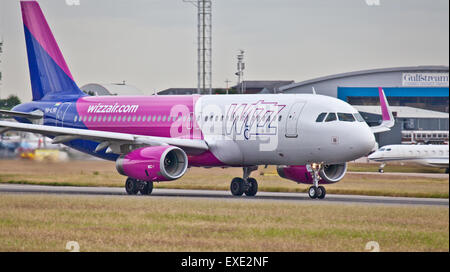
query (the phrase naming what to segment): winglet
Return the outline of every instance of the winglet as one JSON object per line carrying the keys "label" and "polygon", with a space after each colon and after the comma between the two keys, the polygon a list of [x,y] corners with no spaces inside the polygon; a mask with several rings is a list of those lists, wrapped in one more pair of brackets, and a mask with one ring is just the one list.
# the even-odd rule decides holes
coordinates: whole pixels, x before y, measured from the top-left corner
{"label": "winglet", "polygon": [[383,88],[379,87],[379,94],[380,102],[382,117],[382,121],[381,125],[375,127],[371,127],[373,133],[379,133],[389,131],[395,124],[395,120],[391,110],[390,109],[388,101],[384,92]]}

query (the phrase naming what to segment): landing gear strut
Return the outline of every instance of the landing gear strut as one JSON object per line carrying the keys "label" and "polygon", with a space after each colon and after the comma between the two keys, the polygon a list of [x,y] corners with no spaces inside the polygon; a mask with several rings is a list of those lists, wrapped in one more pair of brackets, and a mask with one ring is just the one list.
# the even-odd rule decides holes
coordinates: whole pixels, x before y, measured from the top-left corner
{"label": "landing gear strut", "polygon": [[257,165],[252,167],[244,167],[243,170],[243,178],[234,178],[231,183],[230,188],[232,195],[237,196],[242,196],[245,192],[245,195],[251,197],[256,195],[258,191],[258,183],[255,178],[251,178],[249,177],[252,172],[257,170],[258,169]]}
{"label": "landing gear strut", "polygon": [[386,163],[382,163],[379,167],[379,171],[378,169],[379,173],[384,173],[384,168],[386,165]]}
{"label": "landing gear strut", "polygon": [[153,182],[142,181],[131,178],[128,178],[125,183],[125,187],[127,194],[131,195],[135,195],[139,192],[143,195],[149,195],[152,193],[153,189]]}
{"label": "landing gear strut", "polygon": [[311,199],[324,199],[326,195],[326,191],[325,187],[321,186],[319,186],[319,181],[320,179],[319,172],[323,166],[322,164],[314,164],[310,167],[312,167],[313,175],[313,186],[309,187],[308,194]]}

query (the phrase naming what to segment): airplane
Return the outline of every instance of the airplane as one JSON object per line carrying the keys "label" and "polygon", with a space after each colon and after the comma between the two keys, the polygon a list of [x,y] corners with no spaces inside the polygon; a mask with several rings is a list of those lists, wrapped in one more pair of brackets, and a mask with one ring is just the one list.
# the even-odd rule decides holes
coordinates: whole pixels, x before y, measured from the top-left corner
{"label": "airplane", "polygon": [[387,162],[395,161],[400,162],[413,162],[422,165],[441,168],[446,168],[446,173],[449,173],[449,145],[389,145],[381,148],[367,157],[371,160],[378,162],[382,162],[379,169],[380,174],[384,172],[384,168]]}
{"label": "airplane", "polygon": [[233,196],[255,196],[259,190],[257,180],[249,176],[261,165],[277,165],[279,174],[298,183],[312,184],[307,193],[313,199],[325,199],[326,191],[323,185],[339,182],[347,172],[347,162],[367,155],[376,148],[374,133],[388,131],[393,125],[394,120],[383,90],[379,89],[380,101],[383,112],[383,121],[379,126],[370,128],[356,109],[347,103],[335,98],[312,94],[282,94],[210,96],[194,95],[190,96],[92,97],[86,95],[77,86],[37,1],[21,1],[25,35],[32,89],[33,101],[16,106],[12,111],[3,111],[2,114],[14,117],[17,122],[0,121],[0,133],[11,130],[39,133],[51,138],[55,144],[61,143],[80,151],[106,160],[115,161],[118,172],[126,177],[125,188],[128,195],[148,195],[152,193],[154,182],[164,182],[176,180],[182,177],[190,167],[238,167],[243,169],[243,176],[232,179],[230,190]]}

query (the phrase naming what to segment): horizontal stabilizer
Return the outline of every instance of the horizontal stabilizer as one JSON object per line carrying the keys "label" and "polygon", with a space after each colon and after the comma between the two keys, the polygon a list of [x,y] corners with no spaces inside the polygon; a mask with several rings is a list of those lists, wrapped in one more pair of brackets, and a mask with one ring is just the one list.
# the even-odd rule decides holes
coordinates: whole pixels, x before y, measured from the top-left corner
{"label": "horizontal stabilizer", "polygon": [[11,111],[4,110],[0,110],[0,115],[3,115],[9,117],[13,117],[24,118],[32,120],[38,120],[43,118],[44,116],[42,112],[25,113],[21,112]]}

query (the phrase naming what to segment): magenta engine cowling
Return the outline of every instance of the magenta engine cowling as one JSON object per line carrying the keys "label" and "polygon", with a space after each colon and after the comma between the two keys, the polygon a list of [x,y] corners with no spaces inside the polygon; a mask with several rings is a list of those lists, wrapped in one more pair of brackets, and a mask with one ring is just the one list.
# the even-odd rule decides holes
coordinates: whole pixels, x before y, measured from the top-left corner
{"label": "magenta engine cowling", "polygon": [[186,172],[188,165],[188,159],[186,153],[180,148],[172,146],[154,146],[150,147],[146,147],[135,150],[118,158],[116,164],[117,171],[122,175],[143,181],[171,181],[182,177]]}
{"label": "magenta engine cowling", "polygon": [[[277,171],[280,177],[294,181],[298,183],[307,184],[313,184],[313,174],[309,171],[307,166],[303,165],[304,166],[278,166]],[[320,179],[319,184],[331,184],[336,183],[343,179],[347,171],[347,163],[342,163],[344,164],[326,165],[321,169],[319,173]]]}

